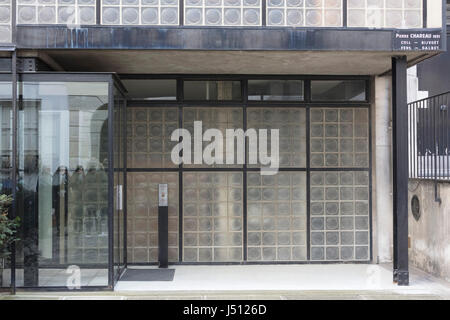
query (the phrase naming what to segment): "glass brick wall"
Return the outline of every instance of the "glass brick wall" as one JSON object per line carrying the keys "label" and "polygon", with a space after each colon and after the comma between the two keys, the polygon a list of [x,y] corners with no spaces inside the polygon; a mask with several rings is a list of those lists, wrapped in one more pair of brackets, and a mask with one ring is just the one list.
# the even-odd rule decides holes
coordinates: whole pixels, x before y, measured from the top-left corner
{"label": "glass brick wall", "polygon": [[306,172],[281,172],[272,176],[261,176],[259,172],[248,173],[247,183],[248,207],[248,261],[295,261],[306,260],[307,256],[306,229]]}
{"label": "glass brick wall", "polygon": [[178,198],[178,173],[146,172],[128,172],[127,177],[127,258],[129,263],[143,263],[156,262],[158,258],[158,183],[168,183],[169,205],[168,209],[169,219],[169,231],[168,235],[169,243],[169,261],[174,262],[178,261],[178,223],[179,219]]}
{"label": "glass brick wall", "polygon": [[422,0],[348,0],[348,27],[364,27],[387,28],[419,28],[423,26],[422,16],[422,11],[423,5]]}
{"label": "glass brick wall", "polygon": [[[163,107],[153,102],[145,107],[128,107],[128,242],[129,261],[136,263],[157,262],[157,183],[169,183],[170,238],[171,260],[189,263],[228,262],[313,261],[370,261],[370,116],[366,96],[366,80],[329,81],[320,84],[318,80],[292,83],[296,90],[295,95],[291,85],[278,87],[280,80],[267,80],[267,84],[258,86],[258,92],[244,89],[253,100],[229,100],[232,86],[217,86],[217,92],[205,90],[204,82],[187,80],[184,84],[182,107],[176,102]],[[184,164],[175,167],[171,162],[170,151],[176,142],[168,143],[171,131],[180,125],[192,134],[194,121],[202,121],[202,133],[211,128],[218,128],[225,138],[225,129],[279,129],[280,169],[275,175],[261,175],[259,166],[248,163],[251,155],[247,149],[247,164]],[[302,90],[308,90],[310,100],[306,103]],[[211,142],[203,140],[203,149]],[[270,151],[270,131],[267,151]],[[327,101],[327,108],[319,101]],[[353,105],[347,105],[345,101],[352,101]],[[261,102],[266,97],[273,99]]]}
{"label": "glass brick wall", "polygon": [[102,0],[102,14],[101,23],[106,25],[111,24],[136,25],[179,25],[179,0]]}
{"label": "glass brick wall", "polygon": [[[226,129],[242,128],[242,121],[243,117],[241,108],[231,108],[223,107],[219,108],[207,107],[193,107],[184,109],[183,116],[183,128],[185,128],[192,133],[194,132],[194,121],[202,121],[202,128],[203,132],[211,128],[219,129],[224,137],[226,136]],[[188,168],[197,167],[242,167],[242,164],[226,164],[226,159],[227,155],[224,151],[223,156],[223,164],[214,164],[210,165],[206,164],[193,164],[195,163],[183,165]],[[203,149],[211,142],[203,141]],[[194,137],[192,134],[191,139],[191,146],[194,146]],[[235,146],[234,154],[237,155],[237,147]]]}
{"label": "glass brick wall", "polygon": [[330,108],[320,108],[312,110],[310,118],[311,138],[310,144],[311,156],[311,167],[368,167],[369,163],[368,142],[369,131],[368,116],[368,110],[364,108],[357,109],[353,108],[334,109]]}
{"label": "glass brick wall", "polygon": [[178,143],[170,141],[170,136],[173,131],[178,128],[178,110],[176,107],[172,108],[146,108],[134,107],[128,108],[127,121],[127,135],[128,143],[127,164],[128,168],[157,168],[176,167],[171,160],[171,150]]}
{"label": "glass brick wall", "polygon": [[78,24],[87,25],[96,23],[96,0],[17,0],[17,24],[65,24],[74,25]]}
{"label": "glass brick wall", "polygon": [[369,260],[369,180],[367,171],[320,172],[311,172],[311,260]]}
{"label": "glass brick wall", "polygon": [[305,26],[312,27],[338,27],[343,25],[342,20],[342,0],[267,0],[267,26],[297,26],[301,27]]}
{"label": "glass brick wall", "polygon": [[185,25],[206,25],[210,26],[214,25],[223,26],[250,26],[261,25],[261,0],[184,0],[185,13],[184,14],[184,21]]}
{"label": "glass brick wall", "polygon": [[[169,261],[173,262],[178,261],[178,173],[166,173],[162,172],[166,168],[172,168],[176,167],[171,160],[170,154],[173,147],[177,142],[170,141],[170,136],[173,131],[178,128],[178,107],[161,108],[157,107],[150,108],[146,107],[127,107],[127,168],[138,170],[127,174],[127,215],[128,219],[127,226],[127,243],[128,251],[127,255],[129,263],[143,263],[156,262],[158,257],[158,205],[158,183],[168,183],[169,193]],[[148,168],[161,169],[161,172],[145,172]]]}
{"label": "glass brick wall", "polygon": [[[247,128],[262,129],[279,129],[279,157],[280,167],[306,167],[306,114],[305,109],[291,108],[279,108],[252,108],[248,110],[248,118]],[[248,165],[251,166],[260,166],[258,165]],[[268,137],[271,135],[268,131]],[[270,149],[268,144],[268,151]]]}
{"label": "glass brick wall", "polygon": [[[310,247],[310,260],[369,260],[369,242],[369,173],[368,169],[369,165],[369,110],[365,108],[315,108],[310,111],[310,165],[313,170],[310,177]],[[362,171],[353,171],[346,168],[360,168]],[[324,168],[323,172],[315,168]],[[337,171],[333,168],[342,168]]]}
{"label": "glass brick wall", "polygon": [[13,0],[0,0],[0,43],[7,43],[11,42],[11,14],[12,16],[11,7],[11,1]]}
{"label": "glass brick wall", "polygon": [[[100,23],[104,25],[157,25],[166,26],[175,25],[198,26],[259,26],[266,25],[270,27],[282,26],[301,27],[344,27],[343,0],[101,0]],[[347,0],[347,27],[394,28],[421,28],[423,24],[423,0]],[[17,24],[53,24],[86,25],[96,24],[96,0],[17,0]],[[11,0],[0,0],[0,42],[9,42],[11,25]],[[184,10],[182,19],[180,17],[180,1],[183,1]],[[262,12],[263,8],[262,1],[266,1],[264,22]]]}
{"label": "glass brick wall", "polygon": [[447,26],[450,25],[450,1],[448,0],[447,0],[446,9],[446,22]]}
{"label": "glass brick wall", "polygon": [[243,184],[242,173],[238,172],[184,172],[183,177],[183,262],[215,262],[242,261],[243,257],[242,245],[243,241]]}

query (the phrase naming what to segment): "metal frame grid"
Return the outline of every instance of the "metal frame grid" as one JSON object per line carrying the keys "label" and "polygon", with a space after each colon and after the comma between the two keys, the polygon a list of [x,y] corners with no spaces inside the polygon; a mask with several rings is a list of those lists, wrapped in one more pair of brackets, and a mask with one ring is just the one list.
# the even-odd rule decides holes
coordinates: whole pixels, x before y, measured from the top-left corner
{"label": "metal frame grid", "polygon": [[[370,96],[370,77],[362,76],[274,76],[270,75],[262,76],[230,76],[192,75],[121,75],[121,79],[177,79],[177,101],[169,101],[128,100],[128,107],[146,107],[150,108],[173,107],[177,106],[179,111],[179,127],[183,128],[183,112],[193,107],[237,107],[242,108],[243,131],[247,130],[248,120],[248,111],[266,107],[275,108],[297,108],[304,109],[306,113],[306,165],[302,167],[281,167],[278,171],[287,173],[304,172],[306,180],[306,259],[274,260],[251,260],[248,256],[248,198],[248,174],[259,171],[259,167],[252,167],[247,164],[247,151],[245,155],[246,160],[244,165],[240,167],[190,167],[181,165],[177,168],[127,168],[127,172],[178,172],[179,176],[179,259],[170,263],[175,265],[182,264],[194,265],[201,264],[219,264],[223,265],[236,264],[253,264],[338,263],[350,262],[355,263],[366,263],[372,260],[372,199],[371,176],[372,168]],[[184,219],[183,214],[183,187],[184,173],[192,172],[243,172],[243,178],[243,239],[243,260],[238,262],[230,261],[218,261],[202,262],[184,261],[183,244]],[[310,251],[311,221],[311,174],[316,171],[331,172],[367,172],[368,182],[367,188],[368,194],[368,225],[365,230],[368,234],[368,250],[366,258],[352,259],[339,258],[334,260],[312,260]],[[367,166],[361,167],[356,166],[346,167],[321,167],[315,168],[310,166],[310,111],[319,108],[328,108],[343,110],[350,108],[363,108],[368,110],[368,150],[369,160]],[[183,80],[241,80],[242,101],[187,101],[183,99]],[[247,83],[249,79],[254,80],[268,79],[299,80],[304,80],[304,101],[248,101],[247,96],[248,88]],[[321,101],[322,102],[311,101],[311,80],[366,80],[366,100],[358,102],[352,101],[345,102]],[[149,265],[156,264],[156,262],[144,262],[140,263],[130,263],[138,265]]]}

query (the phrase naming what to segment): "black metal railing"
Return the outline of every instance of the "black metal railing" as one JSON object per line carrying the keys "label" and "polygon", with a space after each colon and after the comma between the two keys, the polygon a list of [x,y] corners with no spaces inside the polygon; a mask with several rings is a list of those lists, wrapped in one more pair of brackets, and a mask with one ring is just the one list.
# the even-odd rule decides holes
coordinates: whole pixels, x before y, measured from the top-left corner
{"label": "black metal railing", "polygon": [[450,181],[450,91],[448,92],[413,102],[408,104],[408,125],[409,135],[408,139],[409,145],[409,177],[417,179],[445,180]]}

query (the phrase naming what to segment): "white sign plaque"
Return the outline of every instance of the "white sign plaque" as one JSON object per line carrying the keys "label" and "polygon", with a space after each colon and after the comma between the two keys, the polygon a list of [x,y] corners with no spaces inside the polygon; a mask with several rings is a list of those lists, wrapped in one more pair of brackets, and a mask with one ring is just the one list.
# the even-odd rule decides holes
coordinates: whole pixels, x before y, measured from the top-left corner
{"label": "white sign plaque", "polygon": [[159,184],[159,206],[168,206],[168,185],[166,184]]}

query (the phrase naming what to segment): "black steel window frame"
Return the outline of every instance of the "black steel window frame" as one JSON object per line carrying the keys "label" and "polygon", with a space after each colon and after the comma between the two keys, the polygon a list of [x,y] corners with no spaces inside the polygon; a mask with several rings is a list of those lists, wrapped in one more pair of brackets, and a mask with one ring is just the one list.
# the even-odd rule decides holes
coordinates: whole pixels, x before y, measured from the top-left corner
{"label": "black steel window frame", "polygon": [[[113,222],[114,208],[114,154],[113,150],[114,122],[114,101],[113,88],[115,87],[124,98],[127,91],[115,73],[90,73],[78,72],[68,73],[58,72],[16,73],[15,62],[14,64],[15,57],[13,54],[12,73],[0,73],[0,81],[8,81],[12,82],[12,117],[13,129],[12,136],[13,144],[12,157],[13,161],[12,166],[12,176],[13,185],[17,184],[17,141],[18,113],[20,97],[20,83],[25,81],[54,82],[103,82],[108,83],[108,160],[110,164],[108,170],[108,280],[108,285],[102,286],[82,286],[78,289],[72,290],[65,286],[16,287],[16,264],[15,260],[16,254],[15,245],[12,246],[11,281],[9,290],[14,294],[17,291],[46,291],[59,292],[79,290],[82,291],[112,291],[116,282],[119,277],[114,275],[114,226]],[[13,191],[14,199],[10,214],[13,219],[16,215],[16,204],[15,187]],[[124,208],[124,225],[126,228],[126,205]],[[124,244],[125,269],[126,267],[126,242]],[[122,129],[126,132],[126,123],[125,121]],[[124,153],[124,164],[126,167],[126,153]],[[126,99],[125,104],[124,112],[126,115]],[[124,170],[124,176],[126,180],[126,170]],[[14,91],[14,84],[18,87]],[[124,199],[126,199],[126,190],[124,194]],[[62,267],[70,265],[61,264]],[[1,292],[6,288],[0,288]],[[102,263],[101,267],[106,267]],[[82,267],[87,265],[80,264]],[[126,232],[124,236],[126,241]],[[96,267],[97,265],[89,265]]]}
{"label": "black steel window frame", "polygon": [[[126,160],[127,156],[126,129],[126,98],[127,90],[115,74],[112,74],[113,78],[109,81],[108,124],[108,161],[111,161],[108,183],[108,197],[113,199],[112,200],[108,199],[109,221],[110,224],[109,229],[113,234],[109,236],[109,248],[110,252],[109,259],[110,259],[109,266],[112,270],[109,271],[109,286],[113,288],[126,269],[126,241],[127,211],[126,206],[122,205],[123,217],[122,226],[123,224],[123,245],[124,245],[122,254],[124,258],[124,263],[121,267],[121,261],[118,262],[118,273],[114,272],[115,263],[114,262],[114,238],[114,229],[115,199],[116,194],[114,188],[114,173],[117,172],[123,173],[123,189],[126,189]],[[114,140],[115,132],[114,121],[114,108],[119,107],[115,105],[117,100],[114,94],[114,89],[116,89],[124,103],[121,117],[123,120],[119,127],[122,137],[123,143],[120,147],[124,150],[119,149],[119,157],[123,155],[123,168],[115,168],[114,161],[114,146],[116,142]],[[126,197],[126,191],[123,191],[122,195],[124,200]],[[120,232],[116,236],[121,237]]]}
{"label": "black steel window frame", "polygon": [[[126,172],[177,172],[179,176],[179,218],[178,242],[179,262],[168,262],[172,265],[229,265],[246,264],[250,265],[275,264],[305,264],[368,263],[373,262],[372,219],[372,150],[371,77],[347,75],[342,76],[324,75],[219,75],[174,75],[123,74],[119,75],[121,80],[131,79],[138,80],[177,79],[177,89],[176,100],[127,100],[127,107],[159,107],[178,107],[179,128],[183,128],[183,109],[193,107],[230,107],[243,108],[243,130],[247,130],[247,109],[269,107],[277,108],[289,107],[306,109],[306,167],[280,167],[279,172],[306,172],[306,204],[307,208],[306,227],[306,237],[307,255],[306,260],[296,261],[247,261],[247,172],[258,172],[261,168],[247,167],[247,151],[245,155],[245,161],[243,166],[236,168],[218,167],[186,168],[181,164],[176,168],[126,168]],[[243,178],[243,261],[235,262],[183,262],[183,172],[243,172]],[[324,260],[310,260],[310,176],[312,171],[367,171],[369,176],[369,260],[351,260],[347,261],[339,260],[328,261]],[[310,109],[325,107],[342,108],[350,108],[359,107],[368,109],[369,167],[322,167],[312,168],[310,164]],[[241,92],[242,96],[240,101],[224,101],[214,100],[202,101],[184,100],[183,80],[241,81]],[[254,101],[248,100],[248,80],[303,80],[304,99],[300,101]],[[311,80],[365,80],[365,101],[311,101]],[[157,265],[157,262],[141,263],[131,263],[127,261],[127,265]],[[124,198],[124,206],[127,207],[127,198]]]}

